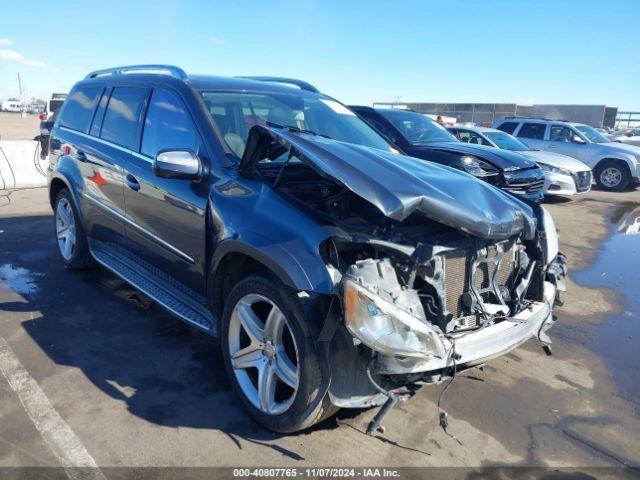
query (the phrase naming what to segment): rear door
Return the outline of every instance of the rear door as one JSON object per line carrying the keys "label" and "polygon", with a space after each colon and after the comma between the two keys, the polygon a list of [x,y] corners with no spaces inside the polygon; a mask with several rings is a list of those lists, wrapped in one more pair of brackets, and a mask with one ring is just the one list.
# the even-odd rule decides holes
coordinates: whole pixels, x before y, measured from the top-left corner
{"label": "rear door", "polygon": [[138,258],[169,275],[200,294],[205,294],[206,205],[208,200],[209,185],[205,179],[198,183],[187,180],[156,177],[152,168],[155,157],[160,150],[191,150],[205,162],[207,157],[204,145],[188,110],[177,92],[164,88],[154,88],[150,94],[140,142],[128,165],[125,180],[125,198],[127,217],[127,248]]}
{"label": "rear door", "polygon": [[124,199],[122,165],[126,159],[127,151],[118,146],[100,139],[100,125],[109,96],[110,90],[99,84],[78,85],[71,93],[61,113],[57,124],[60,138],[52,139],[52,144],[66,149],[83,181],[78,186],[85,230],[91,241],[96,240],[111,243],[124,243]]}
{"label": "rear door", "polygon": [[525,143],[533,149],[543,150],[547,150],[548,146],[544,140],[547,126],[546,123],[538,122],[523,122],[517,131],[515,136]]}

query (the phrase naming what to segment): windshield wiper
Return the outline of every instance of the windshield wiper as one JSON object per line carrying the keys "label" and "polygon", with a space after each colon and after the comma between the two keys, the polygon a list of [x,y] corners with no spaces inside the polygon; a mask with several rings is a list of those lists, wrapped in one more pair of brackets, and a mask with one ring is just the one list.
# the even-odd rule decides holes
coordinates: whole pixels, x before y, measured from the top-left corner
{"label": "windshield wiper", "polygon": [[267,121],[266,125],[271,127],[284,129],[288,130],[292,132],[299,133],[310,134],[315,136],[319,136],[330,139],[332,137],[322,134],[320,134],[314,131],[300,128],[295,126],[278,124],[273,122]]}

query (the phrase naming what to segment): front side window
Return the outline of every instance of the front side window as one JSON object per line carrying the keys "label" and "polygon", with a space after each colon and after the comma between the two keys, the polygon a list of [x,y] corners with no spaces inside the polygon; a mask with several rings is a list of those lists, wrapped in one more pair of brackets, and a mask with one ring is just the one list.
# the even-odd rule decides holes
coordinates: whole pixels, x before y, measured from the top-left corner
{"label": "front side window", "polygon": [[109,101],[105,114],[101,132],[101,138],[127,148],[135,149],[138,122],[141,110],[146,94],[146,88],[128,87],[118,87],[114,89]]}
{"label": "front side window", "polygon": [[575,133],[569,128],[565,126],[559,125],[552,125],[550,129],[550,135],[549,140],[555,142],[570,143]]}
{"label": "front side window", "polygon": [[545,131],[546,125],[542,123],[524,123],[519,131],[517,136],[520,137],[534,139],[539,140],[543,140]]}
{"label": "front side window", "polygon": [[59,124],[64,127],[86,133],[91,122],[95,106],[99,97],[103,90],[103,86],[94,86],[80,85],[73,90],[69,96],[61,113]]}
{"label": "front side window", "polygon": [[416,112],[400,110],[379,110],[379,113],[389,121],[406,139],[410,143],[415,145],[426,144],[436,142],[457,142],[458,140],[445,128],[424,115]]}
{"label": "front side window", "polygon": [[239,157],[243,155],[250,128],[257,124],[288,127],[307,131],[339,141],[390,151],[392,147],[387,141],[349,109],[334,100],[320,96],[309,96],[292,93],[270,92],[233,92],[203,91],[202,96],[209,113],[229,149]]}
{"label": "front side window", "polygon": [[169,149],[174,150],[190,150],[195,152],[197,148],[196,133],[194,125],[181,100],[174,94],[165,90],[157,89],[153,91],[145,120],[141,149],[141,153],[153,158],[161,150]]}

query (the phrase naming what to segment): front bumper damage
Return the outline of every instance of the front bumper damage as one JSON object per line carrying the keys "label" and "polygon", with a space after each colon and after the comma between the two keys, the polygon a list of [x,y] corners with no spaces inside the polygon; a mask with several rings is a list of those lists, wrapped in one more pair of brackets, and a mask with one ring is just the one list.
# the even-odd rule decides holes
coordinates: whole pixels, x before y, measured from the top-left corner
{"label": "front bumper damage", "polygon": [[[385,432],[381,421],[400,401],[409,398],[422,383],[437,383],[449,378],[449,382],[442,390],[437,404],[440,425],[449,436],[455,437],[447,432],[448,414],[440,407],[442,398],[457,372],[481,365],[490,360],[510,352],[531,338],[538,339],[547,354],[551,354],[550,339],[545,332],[554,325],[553,307],[559,302],[559,291],[564,289],[564,278],[566,274],[566,258],[559,251],[554,260],[543,269],[545,275],[538,301],[523,300],[517,312],[511,315],[503,315],[506,305],[481,304],[487,319],[479,328],[468,331],[451,331],[444,333],[436,325],[423,328],[405,317],[400,326],[377,322],[381,337],[393,337],[402,338],[410,330],[416,329],[415,341],[422,341],[430,353],[425,354],[425,348],[410,350],[404,349],[401,355],[389,355],[389,349],[393,342],[388,340],[377,342],[352,325],[354,296],[359,291],[348,284],[350,280],[346,280],[343,286],[345,297],[344,311],[347,328],[356,342],[361,341],[371,348],[371,357],[366,366],[366,376],[376,393],[368,397],[351,398],[345,406],[354,407],[356,403],[364,401],[364,405],[383,405],[368,425],[366,433],[371,435],[376,431]],[[390,281],[383,273],[392,269],[388,263],[383,261],[375,264],[382,280],[375,292],[382,297],[400,299],[408,308],[404,313],[419,322],[424,320],[424,314],[420,308],[416,308],[416,298],[412,297],[411,292]],[[394,314],[394,310],[382,302],[382,308],[366,306],[375,318]],[[333,402],[339,404],[339,400],[329,393]],[[526,282],[525,291],[529,287],[530,277]]]}
{"label": "front bumper damage", "polygon": [[539,338],[540,332],[545,331],[553,325],[553,316],[551,307],[555,297],[556,287],[549,282],[545,283],[545,302],[532,302],[526,309],[511,317],[506,317],[499,322],[475,331],[441,338],[442,348],[447,352],[453,352],[454,342],[455,346],[456,359],[450,354],[443,357],[434,357],[426,359],[402,359],[378,356],[374,365],[374,371],[379,374],[395,374],[440,372],[449,368],[453,368],[455,362],[459,371],[463,369],[479,365],[509,352],[531,338]]}
{"label": "front bumper damage", "polygon": [[[380,336],[388,338],[404,334],[413,327],[427,335],[430,354],[425,354],[424,350],[394,354],[388,348],[393,342],[373,342],[349,325],[349,307],[346,297],[342,316],[355,348],[361,352],[360,370],[366,371],[365,381],[374,388],[360,388],[358,395],[348,394],[339,388],[329,391],[332,401],[338,406],[351,408],[395,404],[401,396],[411,395],[415,385],[439,383],[454,376],[457,372],[482,365],[492,359],[508,353],[532,338],[538,340],[549,355],[551,341],[546,332],[556,323],[552,308],[559,303],[559,293],[565,290],[566,260],[563,254],[558,252],[554,260],[541,270],[540,274],[544,276],[535,299],[525,299],[514,314],[504,315],[505,305],[483,304],[483,309],[491,313],[485,323],[473,329],[445,332],[427,321],[406,289],[389,281],[388,277],[381,275],[376,292],[388,300],[392,298],[402,299],[402,304],[410,306],[411,315],[418,321],[429,325],[422,328],[405,320],[405,328],[383,327]],[[364,382],[355,377],[337,383],[348,384],[349,388]],[[350,369],[343,361],[346,355],[334,363],[334,373],[344,365],[344,370]],[[380,311],[373,314],[393,314],[393,310],[382,306]],[[381,273],[390,267],[383,261],[376,266]],[[343,293],[348,291],[345,278],[343,282]],[[369,354],[361,353],[365,345],[370,348],[364,348]],[[399,295],[398,288],[403,291]]]}

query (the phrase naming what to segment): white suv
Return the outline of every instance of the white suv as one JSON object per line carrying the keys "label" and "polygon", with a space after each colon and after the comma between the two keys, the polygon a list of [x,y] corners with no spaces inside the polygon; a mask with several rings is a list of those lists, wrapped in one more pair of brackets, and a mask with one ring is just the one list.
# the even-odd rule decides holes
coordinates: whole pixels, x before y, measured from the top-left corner
{"label": "white suv", "polygon": [[507,117],[494,123],[494,128],[504,131],[519,138],[532,148],[564,154],[578,159],[593,169],[598,186],[604,190],[615,191],[623,190],[633,183],[640,183],[640,147],[613,142],[592,127],[584,124],[546,119],[511,117]]}

